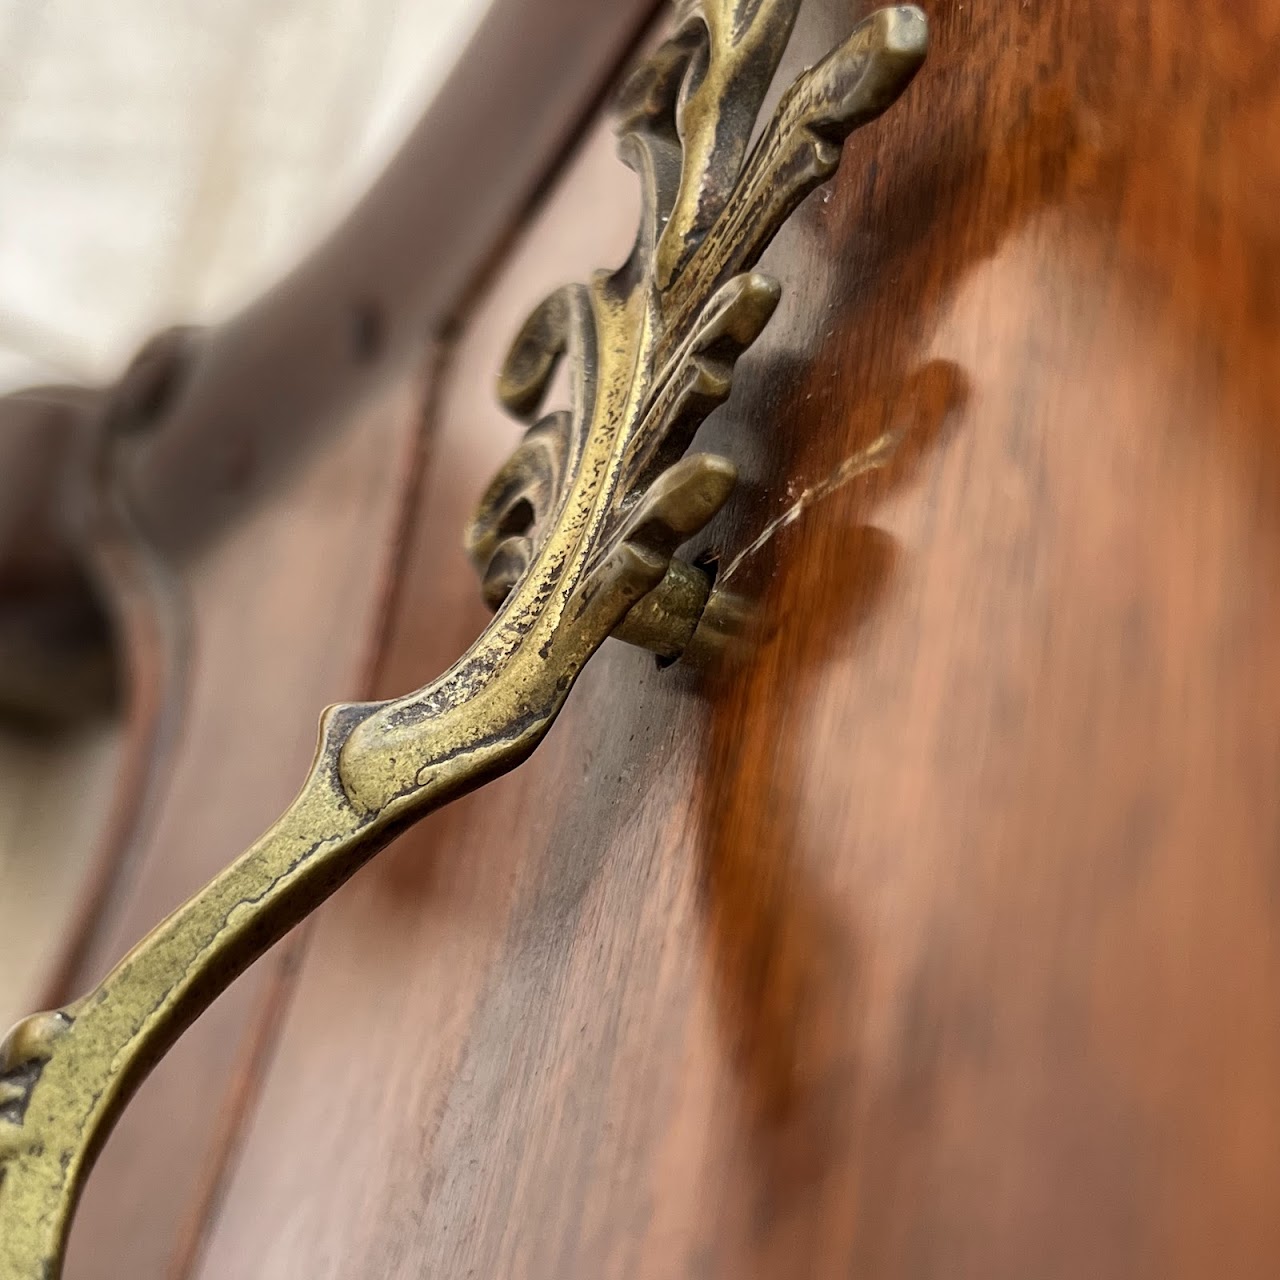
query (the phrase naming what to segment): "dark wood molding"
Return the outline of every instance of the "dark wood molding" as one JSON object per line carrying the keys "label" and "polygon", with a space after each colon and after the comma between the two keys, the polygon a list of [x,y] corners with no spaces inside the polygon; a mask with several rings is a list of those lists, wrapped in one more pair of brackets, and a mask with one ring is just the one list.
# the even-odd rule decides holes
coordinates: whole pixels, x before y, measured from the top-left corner
{"label": "dark wood molding", "polygon": [[386,171],[338,228],[297,269],[242,313],[204,335],[182,393],[139,452],[129,476],[130,499],[142,525],[159,546],[176,550],[205,540],[235,514],[273,487],[304,453],[345,420],[362,396],[446,330],[501,244],[524,214],[656,9],[658,0],[496,0],[458,64]]}

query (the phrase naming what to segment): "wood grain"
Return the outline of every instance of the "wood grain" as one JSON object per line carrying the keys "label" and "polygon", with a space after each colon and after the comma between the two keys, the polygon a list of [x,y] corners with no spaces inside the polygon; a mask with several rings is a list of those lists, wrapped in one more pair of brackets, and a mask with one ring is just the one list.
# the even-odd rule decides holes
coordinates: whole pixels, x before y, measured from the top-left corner
{"label": "wood grain", "polygon": [[[413,479],[422,379],[392,382],[329,448],[298,473],[276,503],[262,507],[183,574],[190,652],[184,725],[170,749],[164,793],[155,799],[149,824],[101,909],[75,988],[85,989],[140,937],[258,835],[289,801],[314,752],[315,723],[299,709],[347,698],[363,687],[387,587],[404,494]],[[71,1278],[168,1275],[207,1185],[217,1178],[227,1129],[243,1099],[242,1061],[256,1039],[286,955],[282,953],[247,977],[213,1009],[147,1082],[104,1150],[72,1233],[67,1276]]]}
{"label": "wood grain", "polygon": [[[1118,7],[1098,1],[935,3],[932,59],[903,105],[852,143],[839,179],[807,204],[762,263],[785,283],[783,305],[703,439],[741,462],[744,485],[708,538],[725,563],[798,502],[800,509],[727,582],[753,619],[742,651],[667,670],[616,644],[599,656],[532,764],[414,830],[347,888],[317,922],[247,1141],[197,1274],[206,1277],[891,1277],[1272,1277],[1280,1264],[1280,1034],[1275,852],[1280,836],[1280,678],[1273,657],[1280,621],[1280,84],[1274,58],[1280,17],[1260,3],[1204,11],[1183,0]],[[514,437],[490,402],[490,378],[509,335],[546,286],[618,257],[635,209],[597,134],[469,321],[451,361],[434,455],[383,674],[387,694],[419,684],[449,662],[483,622],[475,586],[456,541],[471,501]],[[806,61],[848,26],[847,5],[812,0],[793,58]],[[859,467],[887,430],[902,440],[886,466]]]}

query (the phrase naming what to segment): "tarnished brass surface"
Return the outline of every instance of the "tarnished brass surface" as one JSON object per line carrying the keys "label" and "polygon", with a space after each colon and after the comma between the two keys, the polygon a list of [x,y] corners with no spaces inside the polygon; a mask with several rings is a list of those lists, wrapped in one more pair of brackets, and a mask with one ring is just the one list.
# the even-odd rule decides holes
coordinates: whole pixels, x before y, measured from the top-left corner
{"label": "tarnished brass surface", "polygon": [[735,360],[761,333],[780,296],[777,283],[750,271],[766,244],[804,196],[836,169],[844,136],[888,107],[910,82],[927,49],[926,19],[912,5],[884,9],[868,17],[837,50],[795,81],[748,157],[751,128],[791,30],[800,0],[688,0],[678,5],[675,32],[634,75],[621,95],[621,151],[644,183],[644,216],[634,251],[622,268],[557,292],[525,323],[502,370],[498,394],[513,414],[534,420],[560,359],[569,362],[572,407],[537,419],[486,494],[466,536],[496,617],[469,651],[444,675],[415,694],[387,703],[336,706],[323,715],[315,764],[296,801],[258,842],[136,947],[92,993],[67,1008],[20,1023],[0,1049],[0,1280],[56,1277],[79,1188],[118,1111],[174,1040],[242,970],[329,895],[405,825],[519,764],[542,739],[593,651],[616,632],[674,658],[692,633],[706,598],[706,577],[672,557],[722,506],[734,485],[735,469],[724,457],[685,453],[698,425],[729,393]]}

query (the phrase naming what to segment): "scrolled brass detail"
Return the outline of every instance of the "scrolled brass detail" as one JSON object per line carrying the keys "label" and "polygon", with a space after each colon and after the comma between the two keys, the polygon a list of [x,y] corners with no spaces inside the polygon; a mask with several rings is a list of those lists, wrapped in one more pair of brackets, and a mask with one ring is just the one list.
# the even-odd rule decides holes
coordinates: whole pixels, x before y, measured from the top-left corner
{"label": "scrolled brass detail", "polygon": [[[230,982],[409,823],[524,761],[546,733],[591,654],[613,633],[674,658],[688,641],[706,599],[706,576],[675,554],[725,504],[736,479],[731,461],[687,451],[698,426],[729,394],[736,361],[761,333],[777,305],[780,286],[752,269],[778,228],[807,194],[836,170],[845,136],[892,105],[923,61],[928,38],[924,15],[912,5],[882,9],[861,22],[843,44],[792,84],[754,147],[748,148],[757,114],[791,32],[801,0],[682,0],[671,35],[627,82],[620,99],[621,154],[642,180],[644,213],[634,249],[623,267],[553,293],[522,327],[499,376],[500,401],[529,426],[518,448],[484,495],[466,537],[495,618],[454,666],[419,692],[391,702],[337,706],[324,713],[315,763],[297,799],[259,841],[147,937],[84,1000],[19,1024],[0,1049],[0,1280],[48,1280],[59,1275],[67,1231],[84,1178],[118,1113],[156,1060]],[[540,414],[554,371],[562,361],[570,374],[570,406]]]}

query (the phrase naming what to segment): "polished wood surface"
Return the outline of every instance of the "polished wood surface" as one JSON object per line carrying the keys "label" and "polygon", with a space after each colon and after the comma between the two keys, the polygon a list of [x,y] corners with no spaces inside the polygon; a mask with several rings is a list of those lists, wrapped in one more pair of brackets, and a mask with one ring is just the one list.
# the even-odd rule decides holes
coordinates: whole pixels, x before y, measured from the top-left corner
{"label": "polished wood surface", "polygon": [[[311,933],[247,1138],[197,1272],[202,1277],[619,1276],[1266,1277],[1280,1265],[1280,1033],[1274,855],[1280,841],[1280,680],[1272,657],[1280,627],[1280,293],[1280,90],[1273,59],[1280,19],[1259,4],[1198,13],[1181,1],[1003,3],[935,5],[932,59],[899,110],[857,139],[840,177],[780,237],[762,265],[788,282],[781,309],[704,438],[742,462],[745,484],[707,543],[753,618],[744,650],[665,670],[616,644],[598,657],[533,763],[412,832],[342,893]],[[483,621],[455,531],[511,437],[487,391],[505,341],[545,286],[617,257],[634,210],[597,134],[469,321],[452,356],[381,687],[397,693],[441,669]],[[825,47],[850,19],[844,5],[812,3],[794,57]],[[739,564],[735,557],[787,511],[796,513]]]}
{"label": "polished wood surface", "polygon": [[[1272,1277],[1280,1266],[1280,1031],[1274,852],[1280,844],[1280,540],[1280,129],[1279,16],[1255,2],[1207,13],[1183,0],[937,3],[931,61],[895,112],[855,139],[838,180],[805,205],[761,264],[786,283],[782,306],[701,439],[740,462],[743,485],[698,548],[719,562],[718,593],[746,616],[739,643],[666,669],[618,644],[600,653],[531,764],[410,832],[214,1007],[146,1086],[103,1155],[75,1230],[68,1276],[242,1277],[974,1277]],[[274,817],[306,770],[319,705],[338,697],[403,693],[444,669],[484,624],[477,584],[459,543],[469,509],[515,436],[490,392],[502,352],[533,301],[626,251],[637,208],[604,126],[596,127],[507,255],[492,257],[645,9],[613,9],[583,47],[501,5],[538,73],[566,78],[474,223],[461,190],[439,205],[459,257],[446,274],[377,236],[379,222],[214,338],[169,427],[140,447],[130,492],[182,584],[184,723],[137,843],[97,914],[68,986],[82,986]],[[836,0],[810,0],[780,80],[830,46],[858,16]],[[466,115],[460,92],[432,146],[456,157]],[[412,183],[384,205],[403,214],[431,188]],[[423,373],[429,335],[444,334],[437,377]]]}
{"label": "polished wood surface", "polygon": [[[170,747],[164,785],[139,841],[102,906],[72,989],[84,989],[155,923],[199,887],[272,821],[304,775],[314,750],[315,724],[300,708],[333,702],[364,683],[375,656],[379,617],[392,586],[388,575],[418,446],[417,413],[424,387],[420,381],[392,384],[335,443],[299,472],[277,502],[259,509],[184,574],[182,606],[189,642],[182,730]],[[163,1276],[184,1263],[251,1084],[243,1066],[270,1013],[290,956],[287,946],[244,978],[172,1052],[148,1081],[104,1149],[73,1230],[66,1273],[71,1277]]]}

